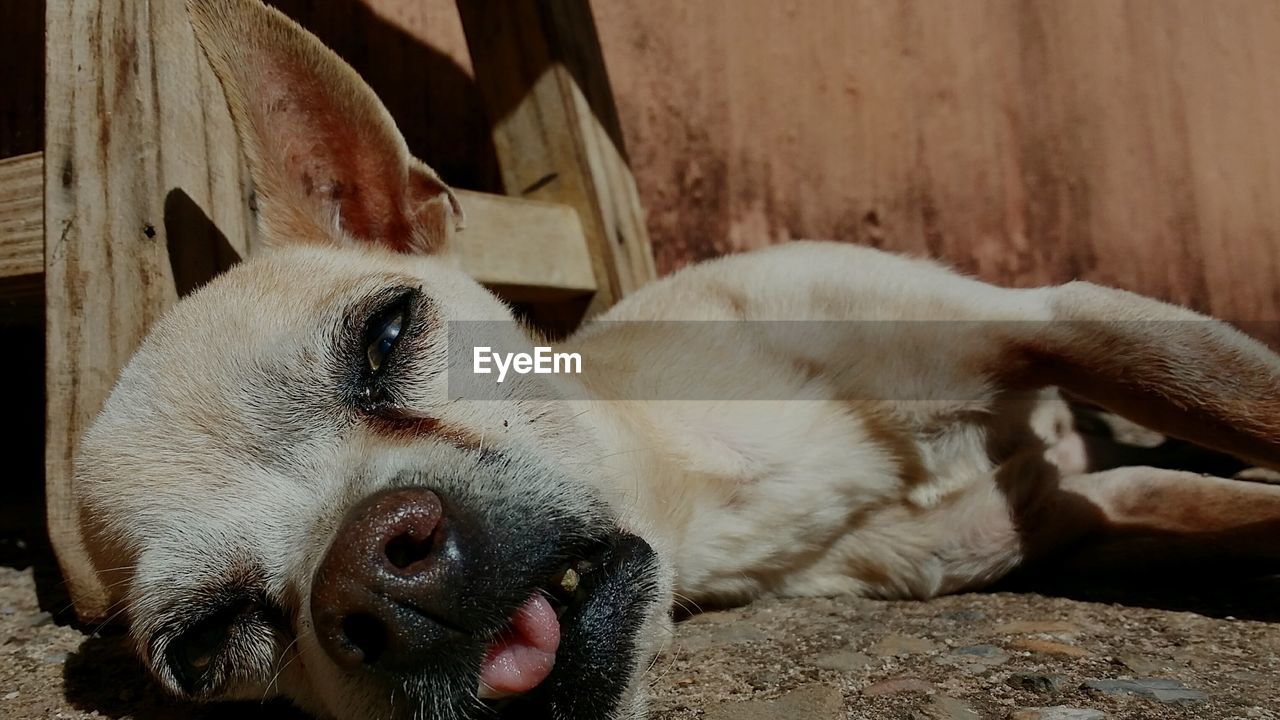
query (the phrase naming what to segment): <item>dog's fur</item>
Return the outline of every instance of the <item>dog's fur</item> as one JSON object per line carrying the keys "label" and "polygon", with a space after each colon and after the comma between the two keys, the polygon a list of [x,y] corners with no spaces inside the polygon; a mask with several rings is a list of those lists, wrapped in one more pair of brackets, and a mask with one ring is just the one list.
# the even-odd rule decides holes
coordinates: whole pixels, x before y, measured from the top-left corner
{"label": "dog's fur", "polygon": [[[141,656],[169,689],[201,698],[285,695],[320,716],[464,718],[485,712],[474,698],[474,663],[392,684],[334,666],[316,642],[308,600],[317,565],[347,509],[377,490],[411,483],[468,499],[501,523],[550,518],[584,537],[620,527],[645,539],[657,555],[626,577],[636,621],[589,631],[617,651],[612,690],[574,682],[544,713],[557,717],[640,718],[644,713],[645,671],[667,634],[673,596],[704,604],[742,603],[763,595],[860,595],[921,598],[987,585],[1028,560],[1082,540],[1162,538],[1168,548],[1186,539],[1220,555],[1274,558],[1280,488],[1140,466],[1094,472],[1056,386],[1159,430],[1272,466],[1280,459],[1280,361],[1267,349],[1226,326],[1183,309],[1083,282],[1024,291],[992,287],[927,262],[839,244],[797,243],[693,267],[635,293],[565,343],[584,358],[584,376],[503,383],[500,401],[449,401],[445,387],[447,322],[493,320],[508,347],[532,346],[504,305],[447,260],[461,214],[451,192],[429,168],[411,157],[386,111],[353,71],[296,25],[253,0],[192,0],[198,36],[222,82],[253,171],[268,249],[184,300],[160,322],[124,371],[77,458],[79,496],[96,563],[128,619]],[[364,356],[359,329],[391,293],[414,292],[413,316],[377,404],[353,377]],[[193,628],[216,634],[215,653],[198,683],[184,682],[174,670],[174,643]],[[727,321],[705,336],[650,321]],[[823,321],[822,331],[796,339],[797,326],[782,321]]]}

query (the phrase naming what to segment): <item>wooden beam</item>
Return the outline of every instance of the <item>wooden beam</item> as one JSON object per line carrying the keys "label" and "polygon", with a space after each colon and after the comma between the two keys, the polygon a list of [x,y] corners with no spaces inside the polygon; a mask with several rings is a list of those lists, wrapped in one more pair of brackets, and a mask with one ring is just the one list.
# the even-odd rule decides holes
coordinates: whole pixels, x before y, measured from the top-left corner
{"label": "wooden beam", "polygon": [[473,277],[512,302],[532,302],[555,301],[591,295],[597,288],[589,251],[577,214],[568,206],[466,191],[456,191],[468,222],[454,243],[463,269]]}
{"label": "wooden beam", "polygon": [[32,153],[0,160],[0,316],[0,322],[30,323],[42,314],[39,307],[43,300],[43,162],[41,153]]}
{"label": "wooden beam", "polygon": [[79,617],[88,621],[106,615],[108,594],[96,574],[91,549],[84,541],[72,459],[81,433],[102,405],[118,374],[153,322],[178,297],[166,245],[173,235],[188,232],[189,212],[172,212],[172,207],[195,207],[243,252],[253,230],[247,180],[222,92],[195,42],[184,3],[63,0],[48,3],[46,13],[46,107],[44,181],[44,272],[46,291],[46,479],[49,532]]}
{"label": "wooden beam", "polygon": [[635,182],[629,168],[619,124],[588,0],[457,0],[478,84],[494,122],[494,140],[506,192],[511,195],[562,203],[577,209],[587,239],[598,289],[586,312],[598,312],[654,278],[654,263]]}
{"label": "wooden beam", "polygon": [[[457,239],[455,250],[465,271],[512,302],[553,302],[591,295],[597,288],[583,232],[576,212],[568,206],[461,190],[457,192],[467,218],[467,225]],[[0,161],[0,301],[42,303],[44,260],[43,194],[44,166],[41,152]],[[0,312],[11,319],[16,311],[4,306]]]}
{"label": "wooden beam", "polygon": [[0,241],[0,278],[5,278],[43,273],[43,153],[32,153],[0,160]]}

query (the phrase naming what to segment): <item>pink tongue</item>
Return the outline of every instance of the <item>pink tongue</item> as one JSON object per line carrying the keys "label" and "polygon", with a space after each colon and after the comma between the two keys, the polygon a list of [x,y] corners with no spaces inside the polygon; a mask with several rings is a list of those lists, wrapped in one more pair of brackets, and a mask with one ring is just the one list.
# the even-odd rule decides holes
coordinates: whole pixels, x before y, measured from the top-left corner
{"label": "pink tongue", "polygon": [[535,688],[548,677],[555,663],[555,656],[560,640],[560,627],[555,612],[543,596],[536,594],[517,611],[509,627],[489,649],[481,668],[480,682],[488,689],[502,695],[525,693]]}

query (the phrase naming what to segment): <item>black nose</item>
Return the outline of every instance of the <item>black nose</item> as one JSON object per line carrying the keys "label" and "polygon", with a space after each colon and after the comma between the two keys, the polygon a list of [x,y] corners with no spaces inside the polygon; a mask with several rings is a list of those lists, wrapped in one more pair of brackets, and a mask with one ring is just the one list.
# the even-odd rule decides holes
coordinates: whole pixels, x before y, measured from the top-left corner
{"label": "black nose", "polygon": [[449,515],[439,495],[424,488],[406,488],[375,494],[355,507],[345,518],[313,579],[311,610],[316,633],[323,648],[338,665],[352,669],[363,667],[394,674],[411,671],[438,657],[443,648],[465,636],[466,579],[479,531],[463,514]]}

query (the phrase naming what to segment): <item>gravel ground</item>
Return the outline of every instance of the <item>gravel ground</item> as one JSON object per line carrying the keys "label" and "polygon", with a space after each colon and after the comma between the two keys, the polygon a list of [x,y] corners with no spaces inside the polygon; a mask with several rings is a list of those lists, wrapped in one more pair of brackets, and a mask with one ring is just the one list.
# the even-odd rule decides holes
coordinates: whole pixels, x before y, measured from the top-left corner
{"label": "gravel ground", "polygon": [[[1068,599],[1024,591],[958,595],[927,602],[887,602],[853,599],[765,601],[737,610],[704,613],[680,622],[672,646],[652,670],[655,720],[822,720],[845,718],[932,720],[990,718],[1085,720],[1100,718],[1280,718],[1280,611],[1280,581],[1265,579],[1248,583],[1214,584],[1124,596],[1124,605],[1105,587],[1093,589],[1091,600]],[[60,624],[38,607],[32,571],[0,568],[0,718],[103,718],[244,720],[297,717],[285,707],[273,703],[197,708],[170,701],[149,682],[117,633],[90,635]]]}

